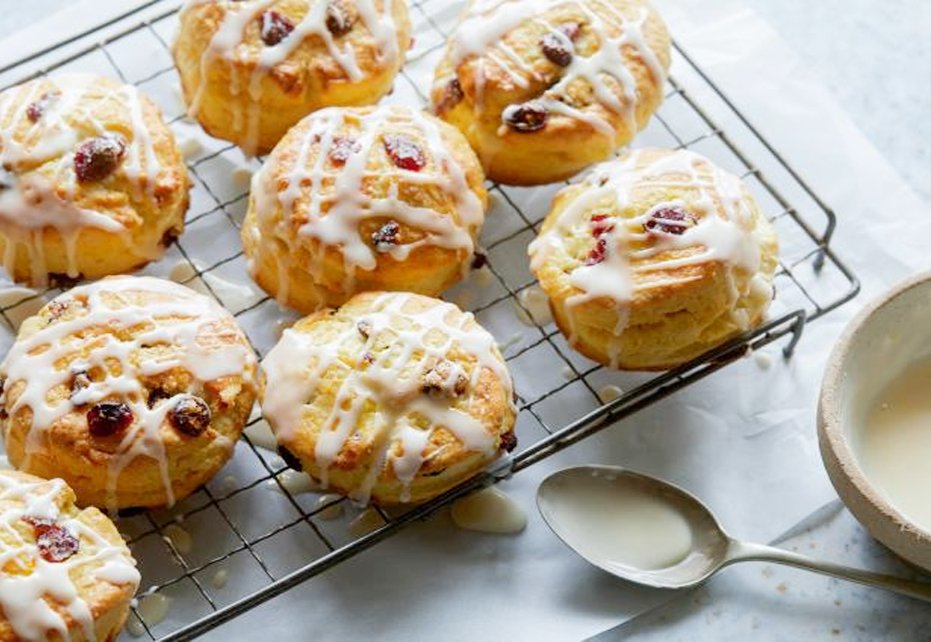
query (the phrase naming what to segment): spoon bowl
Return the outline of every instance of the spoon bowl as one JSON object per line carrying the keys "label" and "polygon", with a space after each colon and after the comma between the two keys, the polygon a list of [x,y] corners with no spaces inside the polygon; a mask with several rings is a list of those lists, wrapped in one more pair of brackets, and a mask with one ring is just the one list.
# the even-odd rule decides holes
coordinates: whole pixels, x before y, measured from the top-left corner
{"label": "spoon bowl", "polygon": [[725,566],[739,561],[764,561],[785,564],[892,591],[931,603],[931,584],[865,571],[811,558],[778,548],[735,540],[725,532],[709,509],[695,496],[668,482],[618,467],[590,465],[565,469],[548,476],[537,489],[537,506],[544,520],[557,537],[588,562],[622,579],[654,588],[683,589],[701,584]]}
{"label": "spoon bowl", "polygon": [[[617,467],[592,465],[570,468],[559,471],[546,478],[538,488],[537,502],[540,513],[549,527],[566,545],[592,564],[612,574],[637,583],[660,588],[687,588],[700,584],[716,572],[725,561],[730,544],[730,538],[725,534],[709,509],[698,499],[686,491],[672,484],[635,472]],[[568,506],[567,502],[583,494],[590,496],[605,491],[629,498],[632,492],[638,497],[651,497],[654,501],[675,511],[684,518],[690,533],[690,548],[682,558],[668,565],[650,568],[641,568],[618,559],[608,548],[593,541],[572,525],[580,518],[579,512],[599,507]]]}

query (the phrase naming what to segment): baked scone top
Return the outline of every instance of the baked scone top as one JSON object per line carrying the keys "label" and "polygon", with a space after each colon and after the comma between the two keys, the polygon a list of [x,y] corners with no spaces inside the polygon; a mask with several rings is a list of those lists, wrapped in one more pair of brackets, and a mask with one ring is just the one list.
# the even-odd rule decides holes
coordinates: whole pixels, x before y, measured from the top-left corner
{"label": "baked scone top", "polygon": [[281,445],[301,453],[311,447],[316,475],[326,485],[331,469],[358,470],[355,488],[343,489],[358,501],[367,502],[374,486],[387,478],[401,481],[400,502],[408,501],[412,482],[417,475],[440,474],[470,454],[478,453],[488,462],[500,451],[513,449],[512,431],[515,415],[511,379],[493,337],[476,322],[472,315],[445,301],[408,293],[359,293],[339,309],[316,312],[284,332],[281,340],[262,362],[264,380],[263,411]]}
{"label": "baked scone top", "polygon": [[290,77],[295,84],[305,74],[321,75],[329,82],[359,82],[381,69],[394,65],[404,53],[398,42],[398,30],[393,13],[394,4],[404,0],[189,0],[179,16],[182,21],[196,20],[201,23],[196,36],[202,39],[201,78],[189,105],[190,113],[196,115],[204,98],[205,78],[212,61],[219,60],[252,69],[251,86],[232,88],[234,94],[251,92],[254,105],[244,117],[250,121],[245,128],[255,130],[258,122],[258,95],[261,78],[266,73],[275,73],[284,81]]}
{"label": "baked scone top", "polygon": [[[731,270],[729,301],[751,294],[756,299],[767,302],[773,297],[771,280],[776,261],[776,239],[741,180],[692,151],[649,148],[632,151],[624,157],[597,165],[581,183],[568,186],[558,194],[538,236],[528,247],[532,269],[549,295],[562,297],[569,308],[593,301],[602,301],[620,311],[613,333],[617,337],[624,332],[631,309],[645,311],[720,268]],[[744,308],[732,309],[733,323],[746,331],[751,323]]]}
{"label": "baked scone top", "polygon": [[168,505],[174,501],[166,454],[195,440],[225,443],[232,449],[235,441],[210,426],[211,414],[254,386],[255,355],[231,315],[209,298],[174,282],[148,277],[121,276],[108,278],[67,291],[22,323],[17,340],[0,366],[4,434],[9,443],[11,430],[25,430],[25,458],[44,448],[49,438],[70,444],[75,454],[88,460],[90,465],[107,467],[107,504],[113,504],[118,476],[135,458],[146,457],[158,462]]}
{"label": "baked scone top", "polygon": [[[29,248],[34,283],[45,284],[46,272],[40,244],[27,242],[30,235],[40,235],[44,228],[57,229],[69,246],[69,277],[78,278],[74,257],[79,229],[92,228],[129,236],[159,216],[160,209],[187,199],[188,178],[180,154],[156,106],[133,87],[108,78],[85,74],[73,74],[33,80],[0,93],[0,229],[6,237],[22,242]],[[135,250],[152,259],[161,256],[165,245],[178,231],[165,228],[168,239],[155,232],[148,240],[134,234]],[[15,256],[15,245],[9,242],[3,261],[8,273]]]}
{"label": "baked scone top", "polygon": [[60,640],[70,639],[70,631],[81,630],[88,641],[94,639],[94,619],[110,608],[127,606],[141,579],[128,549],[111,521],[95,508],[78,510],[72,490],[60,478],[47,481],[30,475],[6,470],[0,472],[0,640],[46,641],[56,634]]}
{"label": "baked scone top", "polygon": [[[433,96],[434,107],[440,115],[466,97],[480,119],[500,119],[499,131],[502,136],[508,129],[527,134],[566,120],[582,122],[613,139],[621,121],[631,131],[637,131],[637,106],[642,99],[641,92],[661,93],[669,62],[669,41],[665,26],[646,0],[472,0],[449,41],[447,53],[437,70]],[[658,94],[649,101],[658,102]]]}
{"label": "baked scone top", "polygon": [[[346,283],[329,285],[350,291],[355,270],[374,270],[383,255],[403,262],[417,247],[434,246],[459,251],[463,272],[467,271],[483,219],[487,200],[480,163],[457,130],[428,114],[402,106],[383,107],[327,108],[311,114],[287,134],[252,180],[252,197],[262,233],[285,244],[290,250],[281,260],[297,255],[294,245],[314,242],[342,254]],[[323,273],[325,252],[319,250],[306,268],[318,284],[326,281]]]}

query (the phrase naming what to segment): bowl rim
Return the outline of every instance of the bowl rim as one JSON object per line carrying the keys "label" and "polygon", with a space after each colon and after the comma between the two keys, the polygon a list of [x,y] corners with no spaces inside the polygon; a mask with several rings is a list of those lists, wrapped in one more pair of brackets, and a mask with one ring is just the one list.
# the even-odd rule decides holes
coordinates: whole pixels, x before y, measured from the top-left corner
{"label": "bowl rim", "polygon": [[[866,304],[856,316],[848,323],[831,352],[823,376],[818,405],[818,429],[821,445],[822,458],[830,478],[841,498],[861,523],[863,519],[851,505],[850,499],[833,478],[835,473],[843,475],[859,495],[886,519],[891,519],[898,530],[907,532],[923,544],[931,544],[931,531],[910,520],[890,503],[864,473],[840,417],[840,406],[839,393],[845,365],[852,349],[863,329],[879,310],[914,288],[924,286],[931,287],[931,270],[924,270],[897,283],[891,288]],[[829,465],[826,445],[840,465],[835,468]],[[864,524],[868,530],[873,531],[868,524]]]}

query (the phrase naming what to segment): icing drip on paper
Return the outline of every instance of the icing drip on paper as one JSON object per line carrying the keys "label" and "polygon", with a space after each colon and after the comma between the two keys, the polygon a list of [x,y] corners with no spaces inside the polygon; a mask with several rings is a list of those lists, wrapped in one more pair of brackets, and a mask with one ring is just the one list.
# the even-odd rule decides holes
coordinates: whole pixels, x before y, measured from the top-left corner
{"label": "icing drip on paper", "polygon": [[[91,573],[96,579],[118,585],[127,584],[138,585],[140,578],[134,562],[123,548],[115,546],[77,517],[64,517],[61,513],[57,502],[66,487],[61,479],[28,481],[0,472],[0,590],[0,610],[19,640],[42,641],[54,632],[67,641],[70,636],[65,618],[50,605],[52,599],[75,623],[88,640],[95,640],[93,616],[88,604],[81,598],[71,576],[80,566],[93,566]],[[66,531],[79,540],[78,551],[62,561],[49,561],[41,553],[31,527],[23,529],[24,517],[34,521],[48,520]]]}
{"label": "icing drip on paper", "polygon": [[[154,189],[161,169],[151,134],[145,122],[141,96],[135,87],[122,84],[92,100],[88,97],[101,89],[101,78],[77,73],[32,82],[0,92],[0,231],[7,240],[2,260],[7,273],[12,275],[18,249],[22,248],[29,258],[31,280],[38,285],[46,285],[48,274],[42,243],[43,232],[51,227],[60,234],[66,247],[67,275],[75,279],[79,276],[76,255],[81,229],[93,228],[122,235],[127,246],[131,243],[130,233],[120,222],[103,213],[83,208],[73,200],[78,186],[74,163],[74,152],[84,140],[107,134],[108,130],[95,114],[113,102],[129,116],[130,137],[122,130],[118,132],[126,141],[125,157],[115,170],[129,179],[133,186],[130,198],[155,200]],[[142,249],[150,259],[161,255],[161,246]],[[30,116],[30,108],[39,103],[43,107],[38,117]]]}
{"label": "icing drip on paper", "polygon": [[[692,152],[681,149],[645,162],[643,150],[637,150],[624,157],[597,165],[583,183],[584,187],[562,211],[554,225],[535,239],[528,248],[532,270],[538,274],[551,255],[571,256],[568,244],[582,235],[594,239],[596,244],[588,259],[575,260],[567,279],[577,292],[565,300],[569,308],[594,299],[604,298],[615,301],[618,320],[613,332],[614,339],[609,346],[613,367],[620,356],[620,338],[628,323],[629,306],[637,290],[688,280],[693,277],[670,274],[671,269],[717,261],[752,274],[758,270],[761,258],[759,246],[753,234],[754,215],[739,179]],[[688,194],[688,205],[678,197],[663,201],[637,215],[626,218],[613,214],[593,220],[593,213],[608,208],[613,212],[624,212],[635,205],[637,189]],[[732,273],[728,272],[731,300],[736,301],[740,295]],[[734,322],[745,330],[749,322],[738,309],[733,311]],[[656,218],[671,210],[684,213],[684,220]],[[664,253],[678,250],[692,250],[684,255],[650,260]],[[574,318],[569,314],[570,342],[575,342]],[[752,279],[750,287],[770,287]],[[577,185],[566,189],[578,190]]]}
{"label": "icing drip on paper", "polygon": [[[358,340],[359,331],[354,325],[324,344],[315,343],[307,334],[288,329],[262,363],[267,388],[275,392],[266,396],[262,407],[280,442],[286,446],[298,432],[305,408],[311,403],[324,376],[332,380],[332,369],[346,370],[318,437],[314,456],[325,486],[329,468],[353,434],[365,406],[374,402],[377,406],[375,442],[379,449],[363,482],[349,494],[355,500],[366,503],[380,473],[390,468],[404,487],[402,502],[408,499],[409,488],[425,460],[424,452],[433,430],[441,426],[451,432],[466,449],[493,456],[497,447],[495,435],[468,412],[482,371],[490,370],[504,386],[508,400],[512,397],[511,380],[492,336],[474,323],[472,315],[441,301],[423,311],[411,312],[404,308],[413,295],[397,293],[381,295],[361,322],[365,322],[368,347],[390,336],[390,349],[368,352],[372,359],[365,368],[347,365],[341,356],[341,348],[346,342]],[[476,361],[468,372],[453,363],[446,374],[446,380],[467,377],[466,394],[457,399],[424,393],[422,375],[454,350],[470,355]],[[445,340],[439,346],[427,340],[442,334]],[[429,428],[420,427],[416,418],[425,419]]]}
{"label": "icing drip on paper", "polygon": [[[448,151],[438,122],[414,110],[395,107],[381,107],[363,116],[338,108],[321,109],[312,116],[292,165],[282,177],[275,177],[267,164],[254,176],[253,196],[262,234],[290,246],[288,251],[278,253],[278,298],[284,302],[287,296],[286,261],[299,253],[295,245],[312,238],[328,248],[339,248],[345,267],[344,293],[354,291],[354,275],[357,270],[374,271],[380,253],[402,262],[418,247],[435,246],[460,251],[462,274],[467,274],[475,247],[475,238],[484,218],[484,204],[469,186],[464,170]],[[425,154],[427,165],[420,170],[370,168],[370,158],[380,153],[387,133],[395,131],[416,131],[420,137],[409,139]],[[360,225],[372,218],[387,219],[423,232],[423,238],[376,247],[360,231]],[[454,199],[456,214],[447,214],[428,207],[409,204],[399,192],[406,185],[436,185]],[[308,265],[301,265],[315,282],[323,281],[325,252],[317,249]],[[374,179],[393,182],[384,197],[368,196],[366,185]],[[351,143],[339,132],[353,124],[358,126]],[[332,163],[332,156],[339,151],[347,154],[340,164]],[[302,221],[295,237],[292,227]]]}
{"label": "icing drip on paper", "polygon": [[[244,42],[245,31],[249,25],[258,22],[263,13],[277,0],[249,0],[234,2],[221,0],[219,4],[226,5],[222,21],[210,41],[200,60],[200,80],[189,107],[189,114],[195,117],[202,105],[207,77],[212,63],[219,58],[230,63],[253,61],[255,66],[244,88],[236,73],[230,73],[230,92],[233,97],[233,121],[235,131],[246,133],[244,148],[247,153],[253,153],[257,147],[261,114],[262,80],[271,70],[288,59],[308,37],[317,37],[323,41],[329,55],[351,83],[358,83],[364,79],[353,45],[334,36],[327,27],[329,2],[320,0],[311,3],[307,11],[290,32],[274,45],[265,47],[260,41],[258,51]],[[393,0],[382,0],[382,10],[378,9],[374,0],[352,0],[360,21],[371,36],[376,46],[376,62],[380,65],[392,65],[400,54],[397,41],[397,30],[392,15]],[[182,21],[187,12],[198,6],[217,2],[217,0],[190,0],[180,13]]]}
{"label": "icing drip on paper", "polygon": [[[622,116],[631,130],[636,131],[637,81],[624,55],[624,50],[633,49],[637,57],[648,69],[656,85],[661,86],[665,81],[666,74],[663,64],[646,43],[642,32],[651,12],[642,6],[636,18],[625,16],[611,0],[478,0],[472,3],[450,40],[449,57],[454,69],[469,59],[478,58],[475,107],[479,113],[483,110],[485,77],[489,65],[502,70],[517,87],[527,89],[530,79],[539,84],[547,81],[534,68],[530,59],[525,59],[505,42],[506,35],[525,22],[538,23],[544,27],[549,37],[570,53],[568,64],[560,65],[560,78],[532,101],[550,113],[583,121],[614,139],[616,128],[596,110],[585,106],[573,106],[568,90],[571,85],[583,80],[592,89],[593,103]],[[574,50],[572,37],[544,17],[550,10],[568,6],[576,9],[584,16],[585,26],[599,42],[598,49],[586,56]],[[514,103],[504,110],[502,127],[507,128],[506,119],[519,105]],[[444,76],[436,80],[444,86],[452,79]]]}
{"label": "icing drip on paper", "polygon": [[[128,407],[134,418],[109,461],[107,493],[109,509],[115,507],[117,481],[123,469],[139,456],[157,460],[169,505],[173,503],[172,489],[161,431],[176,400],[185,394],[180,392],[149,407],[147,390],[139,377],[148,377],[181,367],[195,378],[190,391],[196,395],[198,386],[223,376],[238,375],[249,378],[256,359],[245,341],[222,345],[221,338],[240,333],[228,314],[212,300],[178,284],[149,277],[113,277],[73,289],[53,301],[53,305],[78,306],[82,311],[76,318],[55,320],[28,337],[15,343],[0,366],[8,391],[21,380],[25,386],[14,404],[7,403],[11,421],[20,410],[30,408],[33,420],[25,442],[25,460],[41,448],[53,423],[77,409],[92,408],[97,402],[117,399]],[[50,401],[52,388],[71,385],[75,372],[103,371],[102,381],[87,380],[82,388],[65,398]],[[177,347],[173,357],[147,356],[144,347],[161,344]],[[126,295],[135,292],[162,295],[141,305]],[[91,329],[106,330],[91,340],[81,336]],[[118,338],[119,331],[134,328],[135,338]],[[82,349],[88,350],[87,356],[78,356]],[[70,367],[59,367],[63,359]]]}

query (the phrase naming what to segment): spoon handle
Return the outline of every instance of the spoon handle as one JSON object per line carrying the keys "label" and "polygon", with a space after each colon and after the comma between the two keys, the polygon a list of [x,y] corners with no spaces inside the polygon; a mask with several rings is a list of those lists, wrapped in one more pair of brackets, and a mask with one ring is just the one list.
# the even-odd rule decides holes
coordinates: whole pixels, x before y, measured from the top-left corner
{"label": "spoon handle", "polygon": [[900,594],[927,602],[931,602],[931,584],[853,568],[830,562],[815,559],[779,548],[768,546],[731,540],[726,564],[742,561],[767,561],[809,570],[862,584],[885,589]]}

